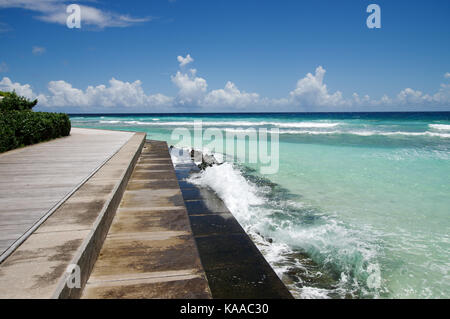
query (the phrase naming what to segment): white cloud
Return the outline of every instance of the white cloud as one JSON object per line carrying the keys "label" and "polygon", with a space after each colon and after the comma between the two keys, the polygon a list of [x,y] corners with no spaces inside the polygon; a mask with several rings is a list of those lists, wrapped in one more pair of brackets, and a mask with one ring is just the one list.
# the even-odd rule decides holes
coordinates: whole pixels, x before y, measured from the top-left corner
{"label": "white cloud", "polygon": [[408,106],[450,106],[450,84],[441,84],[440,88],[436,93],[432,94],[426,94],[418,90],[407,88],[401,91],[397,96],[396,100],[393,101],[399,105]]}
{"label": "white cloud", "polygon": [[309,73],[303,78],[298,81],[295,89],[290,92],[290,98],[293,104],[309,107],[312,106],[339,106],[347,103],[343,99],[341,91],[337,91],[332,94],[329,93],[327,87],[323,82],[326,71],[322,66],[318,66],[315,71],[315,75]]}
{"label": "white cloud", "polygon": [[88,100],[83,91],[79,89],[73,88],[71,84],[61,80],[57,81],[50,81],[48,85],[48,89],[52,95],[47,98],[46,104],[49,106],[69,106],[76,105],[82,107],[88,105]]}
{"label": "white cloud", "polygon": [[66,81],[49,81],[48,86],[48,93],[35,94],[29,84],[14,83],[6,76],[0,82],[0,90],[9,91],[15,90],[18,94],[23,95],[31,99],[38,98],[40,107],[79,107],[86,110],[99,107],[108,108],[122,107],[146,110],[153,110],[176,111],[184,107],[189,109],[198,108],[203,111],[214,110],[264,110],[321,111],[364,110],[368,108],[386,110],[386,107],[402,107],[406,110],[410,107],[420,107],[426,109],[432,107],[450,107],[450,84],[441,84],[440,88],[434,93],[426,93],[410,88],[402,89],[394,98],[384,95],[379,99],[373,99],[369,96],[356,93],[345,99],[340,91],[330,92],[324,82],[325,69],[319,65],[314,74],[308,73],[297,82],[295,89],[285,96],[278,99],[273,99],[262,97],[257,93],[250,93],[240,90],[233,82],[228,81],[223,89],[217,89],[209,90],[206,79],[197,75],[197,71],[193,68],[186,72],[179,71],[170,78],[178,90],[174,97],[164,95],[159,93],[153,94],[146,94],[143,89],[141,81],[127,82],[113,78],[105,85],[89,86],[85,89],[76,88]]}
{"label": "white cloud", "polygon": [[360,110],[369,107],[396,107],[401,106],[405,107],[414,106],[426,107],[441,106],[450,106],[450,85],[442,84],[439,90],[434,94],[429,94],[410,88],[403,89],[396,96],[392,98],[384,94],[379,100],[373,99],[368,95],[361,96],[357,93],[353,93],[351,98],[344,98],[340,90],[330,94],[324,81],[325,70],[320,66],[317,67],[314,75],[309,73],[303,78],[298,81],[296,87],[289,95],[289,104],[296,105],[307,109],[312,108],[316,110],[326,109],[329,110],[338,110],[356,108]]}
{"label": "white cloud", "polygon": [[235,84],[229,81],[226,84],[224,89],[220,89],[209,91],[207,90],[208,86],[207,82],[204,78],[198,77],[196,69],[190,69],[188,73],[177,72],[176,75],[171,77],[172,81],[179,89],[176,99],[176,104],[183,105],[198,106],[206,108],[211,107],[233,107],[240,108],[255,105],[259,102],[259,95],[255,93],[250,93],[242,92],[237,88]]}
{"label": "white cloud", "polygon": [[43,47],[33,46],[32,51],[33,54],[36,55],[41,55],[45,53],[46,51],[47,50]]}
{"label": "white cloud", "polygon": [[186,57],[178,56],[177,59],[180,64],[180,67],[183,67],[188,64],[194,61],[194,59],[189,55],[191,54],[187,54]]}
{"label": "white cloud", "polygon": [[450,78],[450,72],[446,72],[444,75],[445,78]]}
{"label": "white cloud", "polygon": [[259,95],[256,93],[247,93],[239,90],[234,83],[228,81],[223,89],[214,90],[208,93],[201,102],[200,104],[204,106],[216,106],[221,107],[225,106],[232,107],[241,108],[249,106],[256,105],[260,102]]}
{"label": "white cloud", "polygon": [[182,73],[178,71],[175,76],[171,77],[173,83],[178,87],[179,91],[177,97],[177,102],[183,105],[186,104],[195,104],[203,98],[207,90],[207,83],[205,79],[196,76],[196,69],[192,69],[187,73]]}
{"label": "white cloud", "polygon": [[433,95],[433,100],[436,104],[443,105],[443,106],[450,105],[450,84],[441,84],[439,91]]}
{"label": "white cloud", "polygon": [[17,94],[22,95],[30,99],[38,98],[39,106],[48,107],[79,107],[83,108],[96,107],[130,107],[147,108],[169,106],[173,105],[173,99],[162,94],[146,95],[141,86],[141,81],[125,82],[113,78],[109,81],[109,85],[88,86],[85,90],[75,88],[69,83],[61,80],[57,81],[50,81],[48,85],[48,94],[39,94],[34,93],[29,84],[22,85],[11,81],[8,77],[4,77],[0,82],[0,91],[16,91]]}
{"label": "white cloud", "polygon": [[4,77],[0,82],[0,91],[14,91],[19,95],[21,95],[31,99],[36,97],[32,90],[30,85],[29,84],[21,85],[21,84],[16,82],[16,83],[12,82],[9,77]]}
{"label": "white cloud", "polygon": [[168,106],[172,104],[173,99],[162,94],[146,95],[143,90],[141,81],[125,82],[112,78],[109,82],[109,86],[103,85],[93,86],[89,86],[84,90],[73,88],[71,84],[64,81],[53,81],[49,82],[48,89],[51,94],[46,97],[45,105],[54,107],[69,106],[89,107],[93,106],[98,107],[145,107]]}
{"label": "white cloud", "polygon": [[433,101],[432,97],[428,94],[424,94],[420,91],[411,89],[412,88],[407,88],[403,90],[397,95],[397,99],[400,104],[405,105],[420,105],[425,103],[429,103]]}
{"label": "white cloud", "polygon": [[[66,7],[73,1],[65,0],[0,0],[0,8],[19,8],[40,13],[36,18],[42,21],[64,25],[66,25],[66,20],[68,15],[66,12]],[[80,5],[81,11],[81,24],[93,26],[101,28],[112,27],[125,27],[149,21],[153,18],[149,17],[138,18],[100,9],[90,6]]]}

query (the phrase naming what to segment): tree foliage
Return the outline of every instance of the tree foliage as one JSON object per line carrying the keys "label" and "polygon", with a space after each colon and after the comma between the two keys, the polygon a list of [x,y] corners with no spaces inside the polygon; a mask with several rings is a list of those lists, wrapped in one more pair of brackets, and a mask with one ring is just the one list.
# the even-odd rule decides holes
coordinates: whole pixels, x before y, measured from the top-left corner
{"label": "tree foliage", "polygon": [[37,100],[31,101],[22,96],[18,96],[15,92],[0,92],[0,153],[20,147],[37,143],[55,138],[70,135],[71,123],[68,115],[61,113],[33,112],[32,108],[37,104]]}
{"label": "tree foliage", "polygon": [[38,100],[36,99],[32,101],[22,96],[17,95],[15,91],[11,92],[0,92],[1,97],[0,102],[0,112],[9,111],[31,111],[33,107],[37,104]]}

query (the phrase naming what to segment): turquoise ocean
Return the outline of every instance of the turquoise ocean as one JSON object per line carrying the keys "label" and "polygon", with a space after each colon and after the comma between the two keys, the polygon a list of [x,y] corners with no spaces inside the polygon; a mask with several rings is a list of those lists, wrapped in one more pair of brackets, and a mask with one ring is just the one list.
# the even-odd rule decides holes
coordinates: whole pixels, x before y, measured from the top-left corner
{"label": "turquoise ocean", "polygon": [[[279,168],[275,174],[263,175],[258,163],[247,163],[247,158],[231,157],[227,154],[215,154],[224,164],[209,168],[199,175],[191,178],[193,182],[212,188],[224,201],[278,274],[297,298],[450,298],[450,112],[435,113],[331,113],[173,114],[71,115],[72,126],[77,127],[139,131],[147,133],[149,139],[164,140],[173,145],[190,148],[189,141],[181,142],[171,134],[175,128],[186,128],[192,132],[194,121],[202,121],[203,129],[217,128],[224,132],[224,143],[228,132],[236,132],[254,128],[279,129]],[[184,160],[178,153],[173,155],[174,161]]]}

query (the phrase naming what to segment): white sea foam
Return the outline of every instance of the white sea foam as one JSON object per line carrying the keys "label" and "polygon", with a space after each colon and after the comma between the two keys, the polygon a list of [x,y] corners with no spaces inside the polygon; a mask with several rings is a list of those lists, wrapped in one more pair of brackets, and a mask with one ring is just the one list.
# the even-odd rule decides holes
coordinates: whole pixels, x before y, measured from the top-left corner
{"label": "white sea foam", "polygon": [[[248,127],[269,126],[273,126],[283,128],[326,128],[335,127],[343,123],[308,122],[281,122],[259,121],[202,121],[202,126],[229,126],[234,127],[239,126]],[[160,119],[154,118],[150,121],[139,121],[135,120],[129,121],[130,120],[122,121],[100,121],[100,123],[120,123],[140,125],[157,126],[193,126],[195,122],[194,120],[190,121],[160,121]]]}
{"label": "white sea foam", "polygon": [[210,167],[201,174],[192,179],[193,182],[199,184],[208,186],[215,190],[218,196],[222,198],[227,206],[235,215],[240,221],[246,221],[253,216],[249,210],[252,205],[259,205],[263,203],[263,200],[257,196],[253,185],[250,185],[240,173],[233,168],[232,164],[228,163],[223,164]]}
{"label": "white sea foam", "polygon": [[310,122],[300,122],[296,123],[273,123],[273,125],[283,128],[328,128],[335,127],[341,125],[341,123],[330,123]]}
{"label": "white sea foam", "polygon": [[[249,127],[256,127],[263,126],[280,128],[279,134],[316,135],[339,135],[343,134],[361,136],[423,136],[445,138],[450,138],[450,133],[429,131],[419,132],[392,131],[360,130],[346,130],[346,129],[336,130],[336,127],[340,126],[344,123],[307,122],[296,122],[290,123],[286,122],[246,121],[202,121],[202,127],[209,127],[213,126],[220,127],[224,127],[223,130],[227,132],[246,133]],[[150,121],[125,120],[127,121],[113,120],[100,120],[99,122],[103,124],[118,124],[122,123],[126,125],[161,126],[168,126],[193,127],[195,121],[161,121],[155,118]],[[431,129],[442,131],[450,131],[450,125],[438,124],[428,124]]]}
{"label": "white sea foam", "polygon": [[442,124],[429,124],[429,127],[433,129],[439,130],[450,131],[450,125]]}
{"label": "white sea foam", "polygon": [[101,122],[99,123],[106,124],[117,124],[122,122],[118,120],[105,120],[107,121],[102,120],[98,122]]}
{"label": "white sea foam", "polygon": [[387,136],[392,135],[396,135],[415,136],[429,136],[433,137],[450,138],[450,134],[440,133],[436,133],[427,131],[425,132],[386,132],[380,133],[378,134]]}
{"label": "white sea foam", "polygon": [[302,299],[330,299],[329,295],[329,290],[325,289],[318,288],[312,287],[304,287],[300,289],[300,295]]}
{"label": "white sea foam", "polygon": [[324,131],[302,130],[281,130],[278,134],[287,134],[310,135],[339,135],[344,134],[362,136],[406,136],[425,136],[446,138],[450,138],[450,133],[438,133],[426,131],[424,132],[404,132],[400,131],[392,132],[368,131],[344,131],[346,130],[338,131],[335,130],[331,131]]}
{"label": "white sea foam", "polygon": [[[239,170],[229,163],[225,163],[219,166],[210,167],[201,173],[191,177],[189,181],[195,184],[209,187],[214,190],[227,206],[246,231],[252,237],[259,248],[280,277],[290,268],[299,268],[296,264],[286,265],[286,257],[297,249],[307,253],[312,259],[320,264],[336,269],[342,273],[342,278],[338,285],[351,286],[356,290],[365,285],[365,280],[370,276],[369,267],[376,267],[377,250],[365,233],[350,229],[337,221],[337,217],[330,217],[322,216],[321,221],[312,225],[303,225],[295,219],[290,219],[288,214],[281,210],[275,210],[267,206],[270,202],[264,196],[264,192],[257,186],[245,179]],[[315,289],[306,289],[302,289],[295,292],[297,296],[312,298],[328,298],[327,290]],[[285,214],[286,219],[280,220],[273,216],[274,212]],[[349,283],[347,277],[354,275],[353,281]],[[272,238],[272,243],[268,243],[264,238]],[[341,289],[344,297],[346,289]]]}

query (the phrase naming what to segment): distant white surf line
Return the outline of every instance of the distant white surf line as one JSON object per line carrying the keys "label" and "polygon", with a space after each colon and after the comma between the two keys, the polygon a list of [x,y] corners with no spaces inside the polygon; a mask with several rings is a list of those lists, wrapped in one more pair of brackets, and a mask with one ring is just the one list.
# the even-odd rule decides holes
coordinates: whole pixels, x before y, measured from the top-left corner
{"label": "distant white surf line", "polygon": [[100,121],[99,122],[99,123],[104,124],[117,124],[122,122],[118,120],[102,120]]}
{"label": "distant white surf line", "polygon": [[[430,131],[422,132],[404,132],[400,131],[394,132],[386,132],[364,131],[323,131],[301,130],[280,130],[279,134],[304,135],[344,135],[371,136],[393,136],[397,135],[410,136],[428,136],[446,138],[450,138],[450,134],[442,133],[428,132]],[[227,128],[223,130],[227,132],[240,133],[249,133],[248,129],[239,129]]]}
{"label": "distant white surf line", "polygon": [[[293,123],[281,122],[270,122],[262,121],[258,122],[246,121],[202,121],[202,126],[262,126],[266,125],[274,126],[282,128],[328,128],[335,127],[343,123],[334,123],[312,122],[297,122]],[[137,125],[160,126],[193,126],[195,121],[166,121],[164,122],[157,119],[151,119],[156,122],[137,121],[135,120],[132,121],[128,120],[124,121],[112,120],[107,121],[103,120],[99,121],[100,123],[105,124],[117,124],[119,123]]]}
{"label": "distant white surf line", "polygon": [[429,124],[429,127],[433,129],[440,130],[450,131],[450,125],[442,124]]}
{"label": "distant white surf line", "polygon": [[275,126],[278,126],[282,128],[328,128],[335,127],[342,124],[343,123],[330,123],[310,122],[300,122],[298,123],[274,123]]}
{"label": "distant white surf line", "polygon": [[[239,128],[240,127],[245,127],[269,125],[276,126],[280,128],[332,128],[341,125],[342,123],[301,122],[295,123],[269,122],[234,121],[202,121],[202,126],[238,126],[238,128],[225,128],[223,130],[227,132],[244,133],[248,132],[248,128]],[[426,131],[424,132],[405,132],[401,131],[391,132],[367,131],[341,131],[335,130],[331,131],[315,130],[280,130],[279,134],[315,135],[334,135],[343,134],[363,136],[393,136],[397,135],[410,136],[427,136],[445,138],[450,138],[450,133],[442,133]],[[121,123],[131,125],[165,126],[194,126],[194,121],[153,122],[109,120],[101,120],[100,123],[105,124],[117,124]],[[450,130],[450,125],[440,124],[429,124],[429,127],[435,129],[444,131],[446,130]]]}

